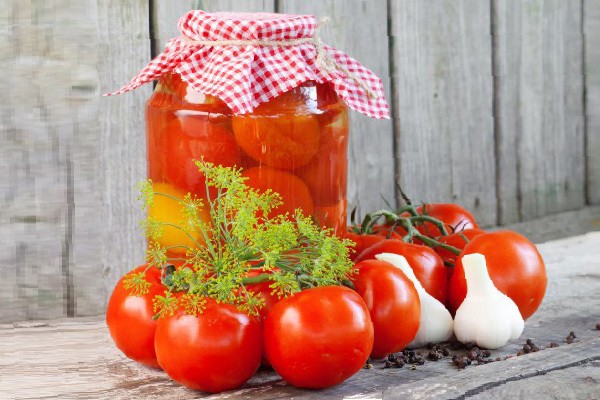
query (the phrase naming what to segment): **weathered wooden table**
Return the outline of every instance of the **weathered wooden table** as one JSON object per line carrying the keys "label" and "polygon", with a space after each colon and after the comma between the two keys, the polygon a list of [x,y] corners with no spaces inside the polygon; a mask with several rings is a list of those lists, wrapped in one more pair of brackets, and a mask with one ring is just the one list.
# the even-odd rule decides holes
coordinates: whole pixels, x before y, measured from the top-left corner
{"label": "weathered wooden table", "polygon": [[[536,314],[527,323],[522,337],[493,353],[492,358],[515,355],[527,338],[532,338],[538,346],[545,346],[555,341],[561,346],[484,365],[473,365],[461,371],[454,367],[448,357],[436,362],[428,361],[423,366],[383,369],[382,362],[375,362],[372,369],[361,371],[342,385],[322,391],[306,391],[290,387],[271,371],[260,371],[244,388],[214,396],[189,390],[169,380],[164,373],[143,367],[123,357],[113,345],[102,319],[72,319],[47,322],[0,325],[0,399],[152,399],[235,398],[268,399],[280,398],[329,399],[343,398],[362,399],[399,398],[403,399],[464,398],[536,398],[600,399],[600,331],[595,328],[600,322],[600,231],[547,243],[539,246],[547,265],[549,284],[545,300]],[[577,334],[574,344],[567,344],[564,340],[571,330]]]}

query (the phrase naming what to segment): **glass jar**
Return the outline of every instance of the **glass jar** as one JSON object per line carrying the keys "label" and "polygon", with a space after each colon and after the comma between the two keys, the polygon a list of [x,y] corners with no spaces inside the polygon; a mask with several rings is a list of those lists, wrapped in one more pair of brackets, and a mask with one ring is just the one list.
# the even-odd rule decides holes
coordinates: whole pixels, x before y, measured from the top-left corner
{"label": "glass jar", "polygon": [[[296,208],[301,208],[305,215],[312,215],[320,226],[334,228],[338,233],[346,229],[346,214],[348,115],[347,106],[328,85],[309,81],[259,106],[249,114],[235,115],[227,105],[216,97],[201,94],[191,89],[177,74],[169,73],[162,76],[146,107],[147,133],[148,176],[160,190],[181,197],[189,192],[201,197],[206,195],[205,180],[192,161],[203,157],[205,161],[226,166],[242,167],[247,184],[260,190],[271,189],[280,194],[283,204],[273,211],[273,215],[284,213],[293,213]],[[167,221],[180,219],[178,208],[168,201],[153,206],[162,219]],[[164,235],[162,246],[185,241],[183,234],[173,231]]]}

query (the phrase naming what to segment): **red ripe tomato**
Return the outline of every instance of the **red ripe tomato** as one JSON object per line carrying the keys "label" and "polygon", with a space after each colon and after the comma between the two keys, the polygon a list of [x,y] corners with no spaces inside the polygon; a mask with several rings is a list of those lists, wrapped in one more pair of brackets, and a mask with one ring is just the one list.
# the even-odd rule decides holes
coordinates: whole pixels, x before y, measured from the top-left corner
{"label": "red ripe tomato", "polygon": [[404,349],[414,338],[419,328],[421,310],[419,296],[413,284],[400,269],[386,262],[377,260],[366,260],[354,265],[359,272],[353,279],[355,291],[360,294],[368,308],[374,327],[374,344],[371,357],[376,358],[382,358],[390,354]]}
{"label": "red ripe tomato", "polygon": [[355,262],[359,262],[370,259],[375,259],[376,254],[385,253],[392,253],[404,256],[414,272],[417,278],[427,292],[444,304],[447,299],[447,272],[442,260],[437,253],[430,248],[425,246],[402,242],[401,240],[390,239],[386,239],[377,243],[366,249],[356,258]]}
{"label": "red ripe tomato", "polygon": [[[453,233],[446,236],[442,236],[438,238],[439,242],[452,246],[460,250],[463,250],[467,243],[476,236],[485,233],[485,231],[477,228],[470,229],[467,229],[463,231]],[[450,251],[440,247],[435,247],[434,249],[438,255],[442,258],[445,263],[454,266],[456,262],[457,255]],[[447,265],[448,280],[451,276],[454,268]]]}
{"label": "red ripe tomato", "polygon": [[306,290],[277,302],[265,319],[264,332],[265,349],[269,361],[277,373],[293,386],[302,388],[319,389],[339,384],[357,372],[365,365],[373,346],[373,326],[365,303],[357,293],[345,287],[339,286],[326,286]]}
{"label": "red ripe tomato", "polygon": [[167,125],[162,144],[163,152],[163,167],[166,180],[186,192],[191,192],[202,196],[206,194],[205,178],[193,161],[202,158],[208,162],[229,167],[240,166],[240,153],[233,135],[223,125],[211,123],[208,119],[198,116],[185,115],[178,117]]}
{"label": "red ripe tomato", "polygon": [[130,290],[125,288],[124,281],[130,274],[142,272],[146,269],[147,265],[142,265],[121,278],[116,285],[109,300],[106,313],[106,322],[111,336],[117,347],[128,357],[150,367],[159,368],[154,347],[154,342],[156,327],[156,322],[153,318],[154,314],[152,301],[154,296],[163,294],[166,288],[161,282],[161,272],[156,268],[151,268],[146,271],[145,278],[151,284],[148,293],[138,296],[130,294]]}
{"label": "red ripe tomato", "polygon": [[[473,228],[478,228],[478,224],[472,214],[461,206],[454,204],[448,204],[441,203],[437,204],[428,204],[416,207],[417,214],[424,214],[424,206],[427,214],[428,215],[442,221],[444,224],[448,233]],[[424,235],[432,237],[437,237],[442,235],[442,232],[433,224],[428,221],[423,224],[416,225],[417,230]]]}
{"label": "red ripe tomato", "polygon": [[307,164],[318,150],[320,131],[318,121],[313,115],[292,115],[288,116],[274,115],[261,115],[262,109],[260,105],[255,110],[253,115],[238,115],[232,117],[232,128],[238,144],[244,152],[262,164],[282,169],[294,169]]}
{"label": "red ripe tomato", "polygon": [[481,234],[473,238],[465,247],[458,260],[449,284],[449,306],[454,313],[465,298],[467,290],[463,267],[461,260],[465,254],[479,253],[485,255],[489,275],[497,289],[512,299],[520,310],[522,316],[525,320],[534,313],[541,303],[545,293],[547,283],[547,279],[544,262],[535,245],[522,235],[512,231],[505,230]]}
{"label": "red ripe tomato", "polygon": [[[258,311],[262,329],[263,326],[263,322],[271,308],[279,301],[278,296],[273,294],[273,290],[269,287],[274,281],[266,281],[259,283],[246,285],[245,287],[247,291],[257,295],[265,301],[265,305]],[[260,269],[251,269],[246,276],[251,277],[257,276],[265,272]],[[261,365],[266,366],[270,366],[263,347],[263,351],[261,359]]]}
{"label": "red ripe tomato", "polygon": [[350,229],[342,235],[343,237],[351,240],[356,244],[350,251],[350,259],[353,261],[366,249],[379,242],[385,240],[385,236],[380,235],[376,234],[361,234],[353,231]]}
{"label": "red ripe tomato", "polygon": [[258,319],[250,317],[233,306],[225,303],[217,303],[214,299],[206,298],[206,307],[203,312],[197,316],[185,314],[182,310],[178,310],[171,316],[164,316],[158,320],[155,341],[156,354],[160,365],[172,379],[190,388],[214,393],[237,388],[249,380],[259,367],[262,350],[261,328]]}
{"label": "red ripe tomato", "polygon": [[313,202],[308,189],[304,182],[296,176],[290,173],[265,166],[250,168],[245,170],[241,175],[247,178],[246,183],[249,186],[263,192],[269,189],[278,193],[281,197],[283,204],[271,211],[270,217],[280,214],[290,213],[290,216],[294,214],[296,208],[302,209],[304,215],[311,215],[314,209]]}

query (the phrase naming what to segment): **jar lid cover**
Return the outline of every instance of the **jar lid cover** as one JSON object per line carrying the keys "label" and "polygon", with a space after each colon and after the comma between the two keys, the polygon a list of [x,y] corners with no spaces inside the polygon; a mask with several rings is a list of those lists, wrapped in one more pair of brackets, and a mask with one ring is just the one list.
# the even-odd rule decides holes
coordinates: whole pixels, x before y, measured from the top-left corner
{"label": "jar lid cover", "polygon": [[318,22],[314,16],[264,13],[208,13],[194,9],[182,16],[177,23],[182,36],[170,40],[167,44],[165,50],[140,71],[128,84],[110,95],[120,94],[132,90],[169,72],[175,72],[196,91],[218,97],[223,101],[238,115],[250,112],[261,103],[265,102],[310,80],[320,83],[329,83],[341,99],[351,108],[373,118],[389,118],[389,110],[386,102],[381,79],[354,59],[322,42],[317,34]]}

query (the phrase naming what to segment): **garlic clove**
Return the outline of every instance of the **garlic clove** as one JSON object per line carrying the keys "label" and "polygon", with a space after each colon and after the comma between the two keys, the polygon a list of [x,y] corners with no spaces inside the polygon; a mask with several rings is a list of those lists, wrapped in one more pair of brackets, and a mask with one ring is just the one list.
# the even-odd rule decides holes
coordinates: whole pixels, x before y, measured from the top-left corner
{"label": "garlic clove", "polygon": [[[524,329],[524,321],[520,312],[518,308],[512,299],[501,292],[498,291],[502,297],[502,301],[505,301],[505,306],[514,317],[510,319],[511,323],[510,327],[511,331],[509,340],[513,340],[520,337]],[[516,319],[516,316],[521,317]]]}
{"label": "garlic clove", "polygon": [[524,328],[524,322],[518,309],[514,302],[495,287],[488,273],[485,257],[477,253],[463,256],[462,261],[467,282],[467,296],[455,314],[454,329],[457,339],[462,342],[475,342],[478,346],[490,349],[494,349],[504,346],[509,340],[519,338]]}
{"label": "garlic clove", "polygon": [[421,311],[420,326],[414,340],[407,346],[413,348],[420,347],[430,343],[436,343],[448,340],[452,337],[453,331],[453,320],[451,315],[442,303],[426,292],[422,285],[416,277],[412,269],[405,258],[401,255],[390,253],[382,253],[375,256],[378,260],[387,262],[398,268],[412,281],[419,296],[421,304]]}

